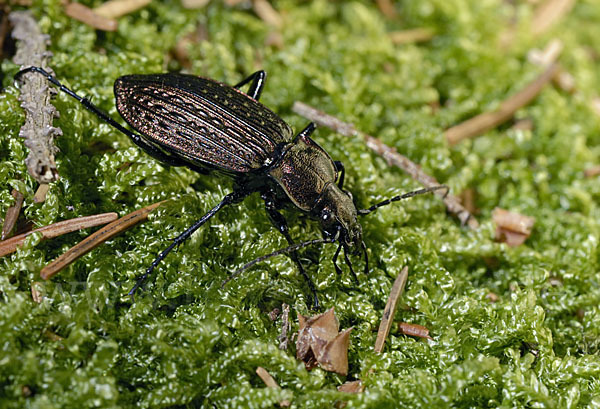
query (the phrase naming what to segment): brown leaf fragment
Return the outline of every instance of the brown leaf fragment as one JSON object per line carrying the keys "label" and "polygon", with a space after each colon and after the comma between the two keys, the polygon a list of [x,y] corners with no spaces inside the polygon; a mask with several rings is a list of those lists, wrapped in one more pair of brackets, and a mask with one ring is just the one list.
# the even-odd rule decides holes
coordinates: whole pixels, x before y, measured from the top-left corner
{"label": "brown leaf fragment", "polygon": [[83,240],[71,248],[41,270],[40,275],[44,280],[48,280],[60,271],[78,258],[86,254],[104,242],[119,234],[140,222],[146,220],[150,212],[164,202],[161,201],[137,210],[122,217],[105,226]]}
{"label": "brown leaf fragment", "polygon": [[10,236],[19,216],[24,200],[24,195],[15,189],[13,189],[11,194],[15,200],[15,203],[7,209],[2,229],[1,240],[5,240]]}
{"label": "brown leaf fragment", "polygon": [[491,215],[496,225],[496,240],[502,242],[506,242],[509,246],[514,247],[522,244],[529,236],[535,221],[535,218],[527,216],[514,212],[510,212],[500,208],[495,208]]}
{"label": "brown leaf fragment", "polygon": [[350,381],[338,386],[337,390],[341,392],[350,393],[356,394],[361,393],[364,391],[364,386],[361,380],[356,380],[354,381]]}
{"label": "brown leaf fragment", "polygon": [[335,338],[321,346],[320,345],[314,348],[316,359],[322,369],[337,373],[344,376],[348,375],[348,351],[350,339],[350,334],[352,327],[337,334]]}
{"label": "brown leaf fragment", "polygon": [[490,291],[485,297],[489,302],[494,303],[499,301],[499,296],[493,292]]}
{"label": "brown leaf fragment", "polygon": [[396,15],[396,11],[393,2],[390,0],[376,0],[376,3],[379,9],[384,16],[389,19],[393,19]]}
{"label": "brown leaf fragment", "polygon": [[68,3],[65,8],[65,14],[70,17],[101,31],[116,31],[119,23],[113,19],[107,18],[96,13],[90,8],[80,3]]}
{"label": "brown leaf fragment", "polygon": [[97,15],[109,19],[118,19],[118,18],[136,11],[150,4],[151,0],[110,0],[91,10]]}
{"label": "brown leaf fragment", "polygon": [[584,175],[587,179],[588,178],[594,177],[600,175],[600,165],[595,165],[584,170]]}
{"label": "brown leaf fragment", "polygon": [[399,299],[404,289],[408,275],[408,266],[405,266],[398,275],[394,282],[384,310],[382,319],[379,327],[374,349],[376,353],[382,353],[384,345],[391,328]]}
{"label": "brown leaf fragment", "polygon": [[118,215],[112,212],[101,214],[81,217],[58,222],[47,226],[41,227],[0,242],[0,257],[11,253],[24,243],[27,237],[32,234],[38,232],[42,234],[42,239],[48,239],[79,230],[109,223],[117,219]]}
{"label": "brown leaf fragment", "polygon": [[308,371],[318,365],[325,370],[335,372],[343,375],[347,375],[348,367],[347,354],[349,342],[349,335],[351,328],[339,333],[339,322],[332,308],[323,313],[313,317],[308,318],[299,314],[299,332],[296,345],[297,351],[297,358],[303,361]]}
{"label": "brown leaf fragment", "polygon": [[[47,80],[41,76],[34,73],[26,73],[20,79],[20,92],[19,101],[26,114],[25,121],[19,132],[20,137],[25,138],[25,146],[29,149],[29,153],[25,161],[29,174],[40,183],[51,183],[59,178],[54,156],[58,150],[54,142],[55,138],[62,135],[62,131],[58,128],[52,126],[53,119],[59,116],[58,111],[50,104],[51,99],[57,92],[54,88],[49,86]],[[12,62],[23,68],[34,66],[41,67],[52,73],[48,66],[48,61],[53,54],[46,49],[50,37],[41,33],[36,21],[28,11],[16,11],[9,14],[9,19],[13,27],[12,36],[16,41],[17,50]]]}
{"label": "brown leaf fragment", "polygon": [[428,339],[432,340],[433,339],[429,334],[429,329],[421,325],[402,322],[398,323],[398,331],[402,334],[422,338]]}

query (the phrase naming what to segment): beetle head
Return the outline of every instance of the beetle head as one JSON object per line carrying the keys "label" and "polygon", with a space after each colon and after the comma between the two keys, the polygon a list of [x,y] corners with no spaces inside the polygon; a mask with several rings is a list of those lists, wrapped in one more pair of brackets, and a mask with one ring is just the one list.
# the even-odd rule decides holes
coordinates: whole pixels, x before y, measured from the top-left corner
{"label": "beetle head", "polygon": [[348,192],[341,189],[335,184],[331,184],[326,187],[320,200],[321,204],[318,216],[322,226],[323,231],[327,237],[338,240],[345,248],[356,254],[360,252],[362,244],[362,229],[357,217],[358,215],[356,207],[353,202],[352,195]]}

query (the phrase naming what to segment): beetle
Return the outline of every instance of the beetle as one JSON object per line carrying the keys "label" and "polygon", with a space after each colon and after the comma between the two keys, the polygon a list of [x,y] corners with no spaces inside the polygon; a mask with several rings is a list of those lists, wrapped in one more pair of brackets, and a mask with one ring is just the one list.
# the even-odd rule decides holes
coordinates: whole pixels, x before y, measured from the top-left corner
{"label": "beetle", "polygon": [[[40,74],[62,91],[74,98],[95,115],[127,136],[138,146],[158,160],[172,166],[185,166],[200,173],[219,172],[233,178],[233,190],[197,221],[173,240],[171,244],[158,255],[128,294],[132,297],[163,259],[176,247],[181,244],[225,206],[238,203],[252,193],[258,192],[265,203],[265,209],[272,223],[290,244],[289,253],[308,284],[317,309],[319,304],[315,286],[299,261],[296,250],[305,244],[296,245],[290,235],[287,223],[280,211],[284,206],[291,206],[320,221],[324,241],[340,243],[332,260],[337,273],[342,273],[336,262],[341,250],[355,280],[356,276],[347,253],[358,254],[362,251],[365,259],[365,272],[368,271],[368,257],[358,217],[392,202],[445,187],[439,186],[419,190],[385,200],[366,209],[358,210],[353,201],[352,194],[343,188],[345,170],[342,162],[332,160],[329,154],[310,137],[315,129],[315,123],[310,123],[295,136],[290,126],[259,101],[266,79],[266,71],[257,71],[233,87],[211,79],[178,73],[134,75],[121,76],[113,83],[117,110],[122,117],[136,132],[125,128],[86,98],[80,96],[59,82],[56,78],[41,67],[32,66],[21,70],[15,75],[17,79],[28,73]],[[249,83],[246,94],[239,89]]]}

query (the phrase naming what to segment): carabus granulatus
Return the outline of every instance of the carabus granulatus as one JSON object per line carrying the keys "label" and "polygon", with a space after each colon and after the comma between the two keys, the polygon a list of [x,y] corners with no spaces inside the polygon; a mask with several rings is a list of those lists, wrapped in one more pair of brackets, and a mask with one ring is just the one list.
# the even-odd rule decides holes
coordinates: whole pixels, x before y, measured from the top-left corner
{"label": "carabus granulatus", "polygon": [[[309,286],[314,298],[314,306],[318,308],[316,288],[299,261],[296,250],[304,245],[294,245],[285,219],[279,210],[286,205],[291,205],[320,221],[324,240],[313,240],[305,243],[338,241],[339,245],[333,257],[333,263],[337,272],[342,272],[336,262],[342,248],[347,265],[356,280],[348,255],[363,252],[365,260],[365,273],[368,269],[368,259],[361,226],[356,218],[391,202],[434,190],[445,186],[422,189],[389,199],[363,210],[357,210],[350,193],[343,189],[344,168],[341,162],[333,161],[326,151],[309,137],[316,128],[312,122],[294,137],[292,130],[281,118],[259,102],[266,76],[265,71],[258,71],[233,87],[214,80],[183,74],[130,75],[119,77],[114,84],[117,111],[137,133],[125,128],[92,103],[61,84],[56,78],[40,67],[29,67],[17,72],[16,79],[28,73],[37,73],[42,75],[101,119],[131,138],[134,143],[156,159],[173,166],[185,166],[202,173],[216,170],[233,178],[233,191],[225,196],[217,205],[181,234],[164,250],[159,254],[128,294],[132,296],[166,255],[181,243],[225,206],[240,202],[251,193],[259,192],[265,203],[265,209],[275,227],[281,232],[290,245],[289,252]],[[238,89],[249,82],[249,88],[246,94]]]}

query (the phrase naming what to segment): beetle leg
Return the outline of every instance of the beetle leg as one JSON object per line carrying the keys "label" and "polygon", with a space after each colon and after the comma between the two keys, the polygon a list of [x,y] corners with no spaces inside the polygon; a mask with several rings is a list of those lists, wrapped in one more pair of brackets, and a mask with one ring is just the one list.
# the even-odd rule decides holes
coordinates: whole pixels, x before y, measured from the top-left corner
{"label": "beetle leg", "polygon": [[173,240],[171,244],[157,256],[145,273],[136,279],[136,283],[133,288],[129,291],[128,295],[132,297],[139,287],[141,287],[157,266],[171,251],[182,243],[226,205],[239,202],[249,193],[246,192],[235,191],[225,196],[220,202],[191,226]]}
{"label": "beetle leg", "polygon": [[261,70],[254,73],[234,86],[234,88],[238,89],[252,80],[252,82],[246,94],[255,100],[258,101],[262,92],[266,78],[266,71]]}
{"label": "beetle leg", "polygon": [[338,184],[338,186],[341,190],[343,187],[345,172],[345,168],[342,162],[340,161],[334,161],[334,166],[335,164],[336,169],[339,173]]}
{"label": "beetle leg", "polygon": [[24,75],[28,73],[37,73],[42,75],[50,82],[59,88],[63,92],[75,99],[89,111],[119,131],[127,136],[139,147],[156,159],[172,166],[190,166],[196,170],[200,171],[202,170],[186,163],[172,156],[168,155],[159,149],[145,141],[141,136],[124,127],[94,104],[86,97],[82,97],[64,85],[56,78],[41,67],[31,66],[20,71],[15,75],[15,79],[19,80]]}
{"label": "beetle leg", "polygon": [[[295,244],[289,233],[289,229],[286,221],[284,217],[277,209],[276,203],[272,193],[263,193],[261,196],[265,202],[265,208],[270,219],[273,224],[277,229],[286,239],[291,246]],[[315,285],[309,275],[307,274],[299,260],[297,251],[291,251],[290,256],[297,265],[301,274],[305,279],[313,296],[313,304],[315,309],[318,310],[320,306]]]}
{"label": "beetle leg", "polygon": [[353,269],[352,265],[348,256],[347,253],[346,247],[344,245],[344,255],[345,261],[349,268],[356,285],[358,286],[359,284],[359,282],[356,274],[354,270]]}
{"label": "beetle leg", "polygon": [[341,269],[337,264],[337,259],[342,248],[342,244],[340,244],[337,249],[332,260],[335,270],[338,275],[340,275],[342,274],[342,270]]}

